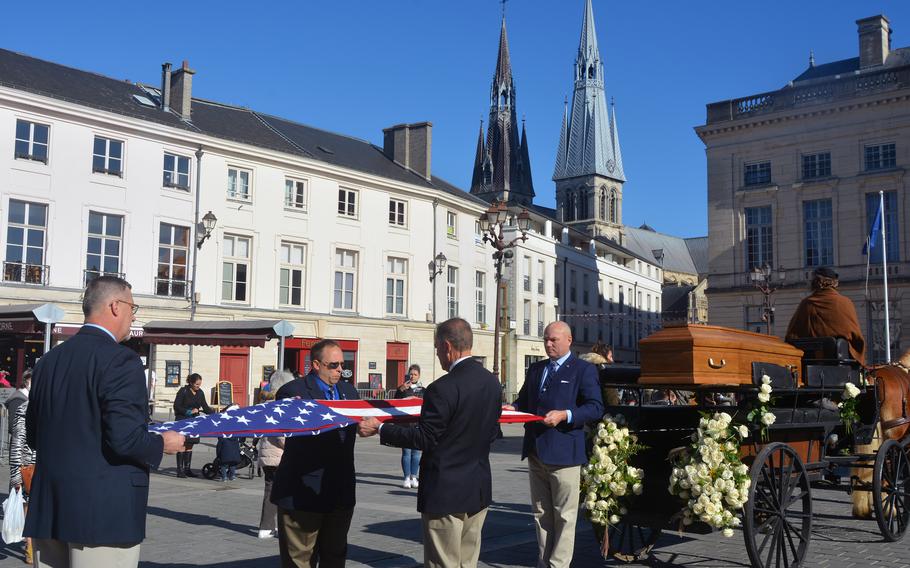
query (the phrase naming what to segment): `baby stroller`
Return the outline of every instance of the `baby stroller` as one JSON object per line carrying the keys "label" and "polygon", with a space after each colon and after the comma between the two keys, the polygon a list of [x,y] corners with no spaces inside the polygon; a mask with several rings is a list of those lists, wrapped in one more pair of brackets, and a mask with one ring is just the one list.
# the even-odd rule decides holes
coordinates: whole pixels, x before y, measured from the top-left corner
{"label": "baby stroller", "polygon": [[[248,479],[254,478],[254,469],[258,461],[258,450],[255,442],[248,442],[246,438],[240,438],[240,452],[241,456],[240,463],[236,465],[238,472],[245,468],[248,468]],[[202,474],[205,479],[214,480],[219,473],[220,465],[220,460],[216,457],[213,461],[204,465],[202,469]],[[262,472],[259,472],[260,477]]]}

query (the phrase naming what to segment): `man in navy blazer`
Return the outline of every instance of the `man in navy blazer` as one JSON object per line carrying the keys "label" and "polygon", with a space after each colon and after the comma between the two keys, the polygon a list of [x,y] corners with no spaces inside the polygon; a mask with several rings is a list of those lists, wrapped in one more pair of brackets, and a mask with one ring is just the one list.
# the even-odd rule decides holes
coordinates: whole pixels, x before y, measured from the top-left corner
{"label": "man in navy blazer", "polygon": [[139,545],[144,538],[150,468],[157,468],[164,453],[173,454],[183,447],[184,437],[176,432],[150,433],[147,427],[148,410],[145,377],[138,354],[118,342],[128,339],[138,306],[133,301],[130,284],[118,277],[102,276],[90,281],[83,295],[84,326],[72,338],[43,355],[35,367],[26,418],[27,444],[38,452],[24,534],[34,539],[35,566],[67,567],[72,566],[136,567],[139,560]]}
{"label": "man in navy blazer", "polygon": [[[284,452],[273,481],[270,499],[278,508],[279,549],[282,568],[344,567],[346,558],[348,533],[355,504],[355,482],[354,449],[357,425],[353,425],[312,436],[287,437]],[[357,391],[350,383],[341,380],[344,362],[343,352],[337,342],[328,339],[317,342],[311,349],[312,371],[304,377],[288,382],[277,391],[276,399],[287,398],[349,400],[359,399]]]}
{"label": "man in navy blazer", "polygon": [[475,567],[479,559],[482,526],[492,498],[492,480],[489,456],[491,447],[499,432],[498,421],[501,414],[501,388],[497,379],[471,356],[473,337],[470,324],[461,318],[452,318],[437,326],[435,342],[437,357],[446,374],[433,382],[426,388],[417,428],[390,423],[381,424],[374,418],[364,419],[360,425],[360,435],[369,436],[379,431],[381,444],[422,450],[419,477],[417,510],[422,514],[425,568]]}
{"label": "man in navy blazer", "polygon": [[602,418],[604,410],[596,367],[575,357],[570,350],[572,342],[571,330],[565,322],[557,321],[546,326],[543,344],[548,357],[529,366],[524,383],[512,408],[545,417],[543,421],[526,423],[521,459],[529,458],[530,492],[538,542],[538,568],[568,568],[573,557],[575,528],[578,511],[581,465],[586,462],[584,425]]}

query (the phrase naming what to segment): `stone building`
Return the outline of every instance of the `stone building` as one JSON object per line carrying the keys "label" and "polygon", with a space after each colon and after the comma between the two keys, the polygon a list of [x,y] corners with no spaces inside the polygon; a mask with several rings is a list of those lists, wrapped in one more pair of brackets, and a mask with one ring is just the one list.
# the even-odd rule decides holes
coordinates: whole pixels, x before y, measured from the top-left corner
{"label": "stone building", "polygon": [[[840,275],[840,290],[854,301],[869,345],[867,359],[881,362],[884,352],[884,311],[880,246],[865,257],[862,249],[879,204],[879,191],[884,191],[891,324],[892,354],[910,346],[910,340],[902,334],[902,314],[908,290],[908,214],[910,206],[905,189],[910,146],[910,48],[892,48],[890,20],[881,15],[858,20],[858,57],[817,65],[811,55],[807,69],[779,89],[707,105],[706,123],[695,130],[706,146],[708,180],[709,259],[711,323],[764,332],[762,295],[753,284],[753,269],[766,267],[778,289],[770,296],[774,305],[772,333],[782,335],[799,300],[807,294],[807,281],[813,268],[832,265]],[[867,290],[867,260],[871,263]]]}

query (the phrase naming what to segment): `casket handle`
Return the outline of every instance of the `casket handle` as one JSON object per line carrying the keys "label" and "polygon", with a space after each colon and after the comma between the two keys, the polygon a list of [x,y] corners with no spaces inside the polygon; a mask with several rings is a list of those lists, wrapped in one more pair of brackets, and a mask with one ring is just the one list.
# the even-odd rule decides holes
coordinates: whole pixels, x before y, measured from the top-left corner
{"label": "casket handle", "polygon": [[709,367],[713,369],[721,369],[725,367],[726,365],[726,360],[721,358],[719,363],[714,363],[716,362],[712,359],[714,358],[709,357],[708,362]]}

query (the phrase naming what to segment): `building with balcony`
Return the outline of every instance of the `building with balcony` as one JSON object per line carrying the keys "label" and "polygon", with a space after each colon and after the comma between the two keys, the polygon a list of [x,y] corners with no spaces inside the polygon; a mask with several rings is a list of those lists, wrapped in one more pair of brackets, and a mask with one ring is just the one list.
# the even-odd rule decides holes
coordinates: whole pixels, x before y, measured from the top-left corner
{"label": "building with balcony", "polygon": [[[887,250],[892,351],[895,355],[910,346],[910,338],[902,334],[902,315],[910,282],[907,222],[910,205],[905,190],[910,148],[910,48],[891,47],[891,23],[882,15],[857,20],[858,57],[817,65],[811,54],[807,69],[778,90],[708,104],[706,122],[695,130],[706,146],[708,181],[709,259],[711,323],[764,332],[762,296],[752,282],[753,270],[765,268],[780,288],[773,294],[772,333],[782,336],[799,300],[808,294],[807,282],[814,267],[833,266],[840,275],[840,290],[854,301],[867,341],[867,361],[882,362],[884,355],[884,307],[881,263],[883,250]],[[866,255],[862,251],[878,208],[880,191],[884,191],[886,242]]]}

